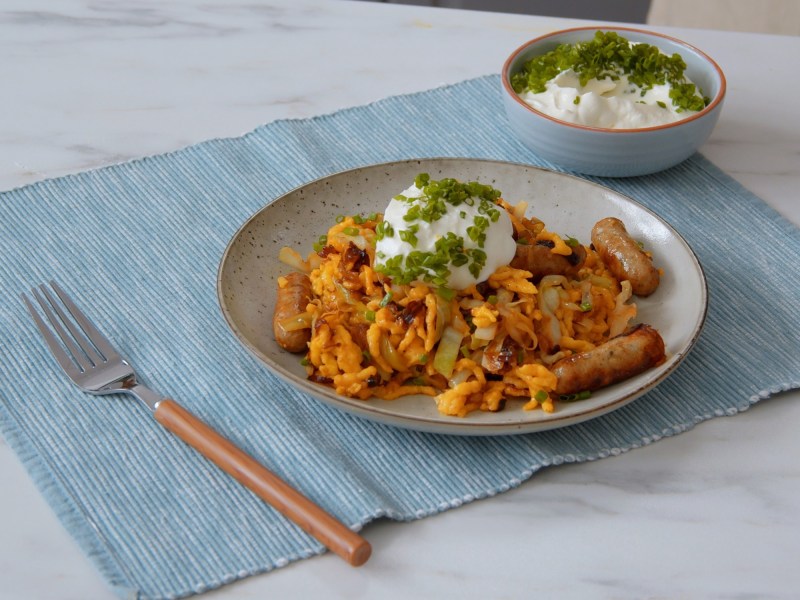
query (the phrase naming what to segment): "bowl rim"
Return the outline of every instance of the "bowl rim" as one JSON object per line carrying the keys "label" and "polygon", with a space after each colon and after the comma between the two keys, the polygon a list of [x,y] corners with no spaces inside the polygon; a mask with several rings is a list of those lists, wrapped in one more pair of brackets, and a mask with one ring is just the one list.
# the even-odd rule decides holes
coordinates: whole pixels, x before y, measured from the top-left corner
{"label": "bowl rim", "polygon": [[[727,83],[724,73],[717,63],[708,55],[698,48],[682,40],[665,34],[643,29],[620,26],[584,26],[554,31],[527,41],[511,53],[504,63],[501,73],[501,79],[504,90],[512,99],[525,109],[554,123],[580,130],[618,134],[645,133],[674,128],[699,119],[713,111],[723,100],[726,94]],[[709,104],[702,110],[684,119],[665,124],[650,127],[636,128],[610,128],[596,127],[574,123],[553,117],[532,107],[521,99],[511,86],[509,72],[511,65],[522,52],[532,45],[546,39],[577,31],[623,31],[639,33],[664,39],[677,44],[695,53],[710,64],[717,73],[720,80],[719,90]]]}

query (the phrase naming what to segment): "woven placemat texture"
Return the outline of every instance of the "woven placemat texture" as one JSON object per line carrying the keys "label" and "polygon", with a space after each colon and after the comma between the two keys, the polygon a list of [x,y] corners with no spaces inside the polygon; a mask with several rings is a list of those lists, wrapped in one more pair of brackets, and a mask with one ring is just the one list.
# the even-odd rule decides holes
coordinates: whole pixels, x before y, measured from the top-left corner
{"label": "woven placemat texture", "polygon": [[34,284],[55,278],[86,307],[154,389],[172,396],[349,525],[361,526],[381,516],[399,520],[417,519],[510,489],[545,466],[602,458],[685,431],[705,419],[737,413],[779,391],[800,387],[800,346],[796,314],[800,292],[800,239],[799,230],[699,154],[666,172],[638,178],[597,181],[641,201],[674,226],[696,251],[709,281],[710,301],[705,329],[695,349],[667,381],[637,401],[600,419],[560,430],[522,436],[475,438],[426,434],[376,424],[340,412],[298,392],[266,371],[234,340],[217,308],[216,270],[227,243],[247,217],[283,193],[313,179],[356,166],[417,157],[471,157],[527,163],[552,168],[517,142],[503,115],[497,75],[491,75],[424,92],[396,97],[311,119],[275,121],[238,138],[212,140],[171,153],[41,182],[0,194],[0,280],[4,294],[0,309],[0,420],[1,431],[63,523],[121,597],[174,598],[197,593],[322,552],[320,545],[160,427],[134,400],[91,397],[68,384],[41,341],[18,296]]}

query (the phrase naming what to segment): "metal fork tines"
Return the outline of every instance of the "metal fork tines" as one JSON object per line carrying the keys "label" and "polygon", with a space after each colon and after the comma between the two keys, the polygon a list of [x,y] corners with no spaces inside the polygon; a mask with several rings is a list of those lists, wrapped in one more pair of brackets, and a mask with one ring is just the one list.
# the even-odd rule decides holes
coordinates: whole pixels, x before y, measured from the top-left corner
{"label": "metal fork tines", "polygon": [[303,495],[289,486],[257,461],[172,399],[161,396],[138,382],[133,368],[56,283],[51,281],[49,287],[44,284],[30,291],[39,309],[23,293],[23,299],[36,325],[56,359],[71,380],[84,391],[95,394],[129,393],[142,400],[152,411],[158,422],[291,520],[354,566],[362,565],[370,557],[371,547],[367,541]]}
{"label": "metal fork tines", "polygon": [[110,341],[105,337],[56,282],[51,281],[49,287],[43,284],[31,290],[31,294],[49,322],[49,327],[31,301],[23,294],[23,299],[36,324],[52,353],[64,371],[76,385],[86,392],[94,394],[129,393],[143,401],[153,411],[162,397],[138,383],[134,369],[114,348]]}

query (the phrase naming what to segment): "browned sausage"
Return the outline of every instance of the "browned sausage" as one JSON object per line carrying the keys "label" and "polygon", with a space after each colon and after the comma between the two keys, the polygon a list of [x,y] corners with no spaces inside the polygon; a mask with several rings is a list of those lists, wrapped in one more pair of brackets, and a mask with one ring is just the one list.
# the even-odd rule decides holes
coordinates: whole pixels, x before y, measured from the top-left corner
{"label": "browned sausage", "polygon": [[603,262],[618,280],[629,280],[634,294],[640,296],[647,296],[653,293],[659,285],[660,278],[658,270],[653,266],[651,259],[628,233],[622,221],[612,217],[608,217],[597,222],[591,232],[592,243],[599,254]]}
{"label": "browned sausage", "polygon": [[549,274],[573,276],[585,262],[586,254],[584,247],[579,245],[572,248],[572,254],[567,256],[556,254],[550,250],[553,246],[552,242],[541,241],[533,244],[518,244],[515,255],[510,264],[511,267],[528,271],[532,273],[532,279],[536,281]]}
{"label": "browned sausage", "polygon": [[285,276],[287,283],[283,288],[278,285],[276,303],[273,315],[273,331],[276,342],[287,351],[297,353],[306,350],[311,336],[310,328],[287,331],[281,326],[282,322],[306,311],[306,307],[311,298],[312,291],[310,278],[306,275],[298,272],[293,272]]}
{"label": "browned sausage", "polygon": [[648,325],[640,324],[627,332],[609,340],[589,351],[573,355],[555,363],[552,370],[558,379],[556,394],[573,394],[588,390],[595,390],[627,379],[659,364],[665,360],[665,348],[663,340],[657,330]]}

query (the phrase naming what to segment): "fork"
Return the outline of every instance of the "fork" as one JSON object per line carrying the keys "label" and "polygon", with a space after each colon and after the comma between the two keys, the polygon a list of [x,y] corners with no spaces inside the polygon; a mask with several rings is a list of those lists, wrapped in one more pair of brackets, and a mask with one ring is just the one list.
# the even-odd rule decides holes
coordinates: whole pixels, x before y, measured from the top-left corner
{"label": "fork", "polygon": [[[369,542],[303,495],[172,399],[163,396],[139,383],[134,369],[114,348],[112,344],[94,325],[56,282],[50,280],[50,287],[43,284],[31,290],[31,295],[40,309],[23,293],[22,299],[55,358],[69,378],[84,392],[97,395],[124,393],[133,395],[146,405],[158,422],[327,547],[354,567],[364,564],[372,553]],[[45,315],[50,327],[41,316],[40,311]]]}

